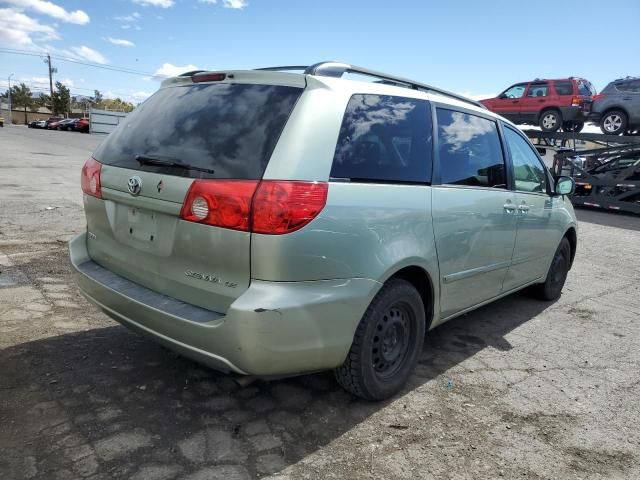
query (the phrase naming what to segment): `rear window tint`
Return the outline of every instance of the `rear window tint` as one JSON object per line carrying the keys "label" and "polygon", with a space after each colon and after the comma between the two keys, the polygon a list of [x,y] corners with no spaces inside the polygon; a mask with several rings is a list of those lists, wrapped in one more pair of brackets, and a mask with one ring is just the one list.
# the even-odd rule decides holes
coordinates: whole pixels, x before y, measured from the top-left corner
{"label": "rear window tint", "polygon": [[[125,118],[94,153],[95,158],[103,163],[120,167],[171,174],[182,176],[245,179],[260,179],[281,132],[302,90],[296,87],[264,85],[224,84],[201,84],[161,89]],[[179,168],[151,165],[141,165],[135,160],[136,155],[150,156],[161,159],[214,170],[213,175]]]}
{"label": "rear window tint", "polygon": [[629,81],[626,81],[615,85],[615,86],[618,91],[629,92],[636,92],[636,93],[640,92],[640,80],[633,80]]}
{"label": "rear window tint", "polygon": [[572,82],[568,81],[556,81],[555,84],[555,89],[557,94],[560,95],[572,95],[573,93],[573,86]]}
{"label": "rear window tint", "polygon": [[432,138],[431,113],[428,102],[423,100],[394,96],[357,94],[352,96],[346,109],[337,144],[331,174],[331,178],[342,178],[357,181],[408,182],[429,183],[431,176]]}
{"label": "rear window tint", "polygon": [[580,81],[579,83],[578,81],[578,91],[580,95],[586,96],[590,96],[596,93],[591,91],[590,83],[589,85],[588,82],[584,82]]}
{"label": "rear window tint", "polygon": [[505,165],[496,122],[462,112],[444,109],[437,109],[440,179],[442,184],[502,188],[506,188]]}

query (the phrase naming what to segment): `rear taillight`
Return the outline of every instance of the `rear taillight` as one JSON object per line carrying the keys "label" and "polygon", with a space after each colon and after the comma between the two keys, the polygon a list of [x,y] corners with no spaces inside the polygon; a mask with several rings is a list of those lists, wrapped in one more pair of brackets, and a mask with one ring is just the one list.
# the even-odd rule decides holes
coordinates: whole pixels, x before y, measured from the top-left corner
{"label": "rear taillight", "polygon": [[260,183],[255,195],[253,205],[253,222],[252,229],[254,233],[273,234],[283,234],[295,231],[306,225],[321,212],[327,202],[328,184],[320,182],[288,181],[280,181],[266,180]]}
{"label": "rear taillight", "polygon": [[207,82],[214,81],[222,81],[226,79],[226,73],[216,73],[210,74],[204,73],[206,74],[196,74],[191,77],[193,83]]}
{"label": "rear taillight", "polygon": [[100,174],[101,176],[101,164],[92,157],[85,162],[81,172],[81,186],[84,193],[98,198],[102,198],[101,183]]}
{"label": "rear taillight", "polygon": [[583,99],[579,96],[573,96],[572,99],[572,106],[581,106],[583,103]]}
{"label": "rear taillight", "polygon": [[321,212],[326,203],[328,184],[320,182],[266,180],[262,181],[242,180],[195,180],[189,190],[182,208],[181,216],[183,220],[237,230],[266,234],[283,234],[292,232],[301,228],[307,224]]}
{"label": "rear taillight", "polygon": [[244,231],[249,231],[251,204],[252,199],[259,181],[249,180],[195,180],[192,184],[187,195],[181,211],[181,218],[188,221],[202,223],[209,225]]}

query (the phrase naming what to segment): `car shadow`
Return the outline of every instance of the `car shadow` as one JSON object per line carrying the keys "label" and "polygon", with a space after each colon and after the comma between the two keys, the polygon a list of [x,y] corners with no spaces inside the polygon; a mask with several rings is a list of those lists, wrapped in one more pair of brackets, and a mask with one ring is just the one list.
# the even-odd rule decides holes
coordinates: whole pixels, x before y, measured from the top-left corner
{"label": "car shadow", "polygon": [[575,208],[575,211],[578,222],[582,222],[595,224],[603,226],[619,228],[637,231],[640,231],[640,216],[631,213],[627,213],[608,210],[604,211],[599,209],[584,208]]}
{"label": "car shadow", "polygon": [[239,385],[232,376],[215,372],[177,355],[120,326],[94,329],[21,344],[0,351],[0,392],[4,392],[0,408],[0,417],[8,427],[0,437],[0,447],[5,446],[7,453],[0,462],[0,472],[21,472],[27,457],[47,479],[52,472],[68,471],[78,473],[78,469],[119,478],[129,478],[146,465],[163,465],[185,475],[205,465],[241,465],[253,476],[276,472],[299,461],[356,426],[394,400],[432,381],[447,383],[447,371],[486,348],[506,351],[512,348],[505,335],[546,309],[550,304],[531,299],[523,294],[515,294],[438,327],[429,333],[416,372],[403,392],[388,402],[366,402],[352,397],[337,386],[331,373],[321,373],[268,382],[257,381],[246,386]]}

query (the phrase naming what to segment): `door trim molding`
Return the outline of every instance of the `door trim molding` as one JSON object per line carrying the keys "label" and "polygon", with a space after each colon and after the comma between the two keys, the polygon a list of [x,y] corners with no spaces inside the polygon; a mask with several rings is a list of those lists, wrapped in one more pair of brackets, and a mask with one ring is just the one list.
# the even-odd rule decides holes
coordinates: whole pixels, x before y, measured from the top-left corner
{"label": "door trim molding", "polygon": [[443,281],[446,285],[460,280],[469,278],[477,275],[482,274],[509,267],[511,265],[511,261],[505,261],[496,263],[463,271],[450,274],[443,277]]}

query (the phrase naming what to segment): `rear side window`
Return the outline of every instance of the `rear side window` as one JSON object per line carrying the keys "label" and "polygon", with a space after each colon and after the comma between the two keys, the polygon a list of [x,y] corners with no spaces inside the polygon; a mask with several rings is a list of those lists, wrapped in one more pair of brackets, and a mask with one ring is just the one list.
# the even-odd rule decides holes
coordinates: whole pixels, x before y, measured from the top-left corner
{"label": "rear side window", "polygon": [[615,85],[617,90],[624,92],[631,92],[640,93],[640,80],[633,80],[629,81],[626,81]]}
{"label": "rear side window", "polygon": [[573,85],[571,81],[556,81],[555,84],[555,88],[557,95],[562,95],[560,96],[568,95],[572,95],[573,93]]}
{"label": "rear side window", "polygon": [[347,106],[340,131],[331,171],[331,178],[350,179],[354,181],[406,182],[427,183],[431,180],[432,135],[431,111],[427,101],[403,97],[367,94],[357,94],[352,96]]}
{"label": "rear side window", "polygon": [[488,187],[506,188],[505,165],[496,122],[481,117],[447,109],[437,109],[440,179],[442,184]]}
{"label": "rear side window", "polygon": [[548,96],[548,83],[544,82],[545,83],[532,83],[529,87],[527,97],[544,97]]}
{"label": "rear side window", "polygon": [[[183,176],[237,179],[260,179],[282,130],[297,100],[302,92],[301,88],[284,86],[233,84],[199,84],[161,89],[130,114],[107,138],[94,154],[95,158],[105,164],[121,167]],[[150,156],[161,160],[182,163],[215,171],[212,175],[195,171],[156,165],[140,165],[136,160],[137,155]]]}

